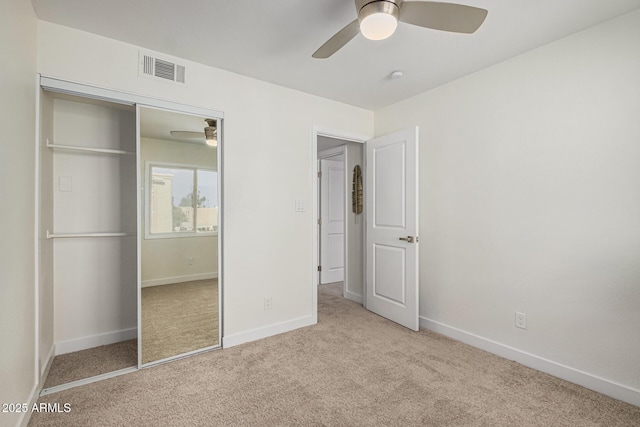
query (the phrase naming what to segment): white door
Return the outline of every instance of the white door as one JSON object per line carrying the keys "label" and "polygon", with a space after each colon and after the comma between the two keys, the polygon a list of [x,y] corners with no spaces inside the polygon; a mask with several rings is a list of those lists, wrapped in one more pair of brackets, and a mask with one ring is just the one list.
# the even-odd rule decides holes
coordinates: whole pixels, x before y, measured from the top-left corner
{"label": "white door", "polygon": [[320,205],[320,254],[320,268],[320,284],[339,282],[344,280],[344,177],[344,165],[341,161],[322,159],[321,164]]}
{"label": "white door", "polygon": [[365,301],[367,309],[413,330],[419,330],[418,307],[418,133],[419,128],[415,127],[370,140],[366,144],[366,169],[365,196],[367,224],[366,229],[366,297]]}

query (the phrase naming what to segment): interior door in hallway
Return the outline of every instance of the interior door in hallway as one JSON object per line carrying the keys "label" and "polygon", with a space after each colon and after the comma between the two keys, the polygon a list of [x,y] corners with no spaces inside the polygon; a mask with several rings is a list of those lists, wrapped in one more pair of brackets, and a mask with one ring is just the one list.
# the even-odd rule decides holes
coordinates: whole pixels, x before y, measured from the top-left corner
{"label": "interior door in hallway", "polygon": [[413,330],[419,330],[418,249],[418,127],[395,132],[366,142],[366,174],[365,195],[367,223],[366,228],[366,308],[378,314]]}
{"label": "interior door in hallway", "polygon": [[344,248],[345,244],[344,233],[344,162],[330,159],[321,159],[320,209],[321,213],[320,234],[320,261],[322,268],[320,272],[320,283],[323,284],[344,281]]}

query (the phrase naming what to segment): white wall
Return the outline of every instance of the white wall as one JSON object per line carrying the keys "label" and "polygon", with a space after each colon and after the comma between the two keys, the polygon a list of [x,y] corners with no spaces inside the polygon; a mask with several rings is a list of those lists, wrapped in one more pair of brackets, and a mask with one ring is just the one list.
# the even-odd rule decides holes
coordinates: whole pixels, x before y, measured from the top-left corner
{"label": "white wall", "polygon": [[[185,86],[138,77],[138,47],[41,21],[39,25],[38,50],[38,70],[46,75],[208,108],[224,112],[224,198],[223,202],[224,238],[224,344],[230,345],[307,324],[312,321],[313,260],[312,255],[313,212],[296,213],[294,209],[296,199],[306,200],[309,207],[316,178],[312,176],[311,143],[313,125],[342,130],[349,133],[371,135],[373,127],[373,113],[368,111],[259,81],[221,70],[182,60],[187,66]],[[264,311],[264,297],[272,297],[273,309]]]}
{"label": "white wall", "polygon": [[352,211],[352,189],[353,169],[358,164],[364,172],[363,148],[364,144],[352,142],[346,144],[346,174],[345,178],[347,182],[347,215],[345,219],[345,226],[347,233],[348,244],[347,251],[349,265],[346,274],[348,275],[347,297],[361,303],[363,302],[364,276],[364,272],[363,268],[364,262],[364,224],[365,212],[356,216]]}
{"label": "white wall", "polygon": [[[611,393],[640,405],[640,169],[640,10],[522,55],[426,93],[375,112],[375,135],[418,124],[421,132],[420,163],[420,313],[424,325],[495,350],[511,348],[513,357],[523,360],[532,355],[530,362],[567,375],[603,390],[612,385]],[[514,328],[515,311],[527,313],[528,330]]]}
{"label": "white wall", "polygon": [[[0,353],[0,376],[2,383],[0,390],[0,402],[29,403],[35,384],[35,337],[36,333],[34,293],[35,269],[34,221],[35,157],[34,141],[35,135],[36,18],[30,2],[22,0],[7,0],[2,3],[0,18],[0,55],[2,62],[0,73],[0,126],[3,130],[0,143],[0,198],[2,205],[0,236],[0,339],[2,343]],[[0,413],[0,426],[14,425],[20,421],[22,414]]]}
{"label": "white wall", "polygon": [[[218,270],[218,236],[202,236],[187,238],[162,238],[148,239],[144,237],[144,230],[146,217],[144,214],[142,219],[141,268],[141,278],[143,287],[216,277]],[[145,166],[147,161],[164,162],[204,166],[215,169],[217,163],[216,150],[203,144],[200,145],[148,138],[140,138],[140,170],[141,176],[145,177]]]}

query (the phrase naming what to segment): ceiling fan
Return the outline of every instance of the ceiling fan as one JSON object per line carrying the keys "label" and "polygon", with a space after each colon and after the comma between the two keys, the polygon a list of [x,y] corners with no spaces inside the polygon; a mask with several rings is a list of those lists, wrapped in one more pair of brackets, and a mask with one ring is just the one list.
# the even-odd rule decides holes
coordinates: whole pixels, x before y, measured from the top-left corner
{"label": "ceiling fan", "polygon": [[204,128],[204,132],[188,131],[182,131],[174,130],[170,131],[170,134],[175,137],[181,138],[192,139],[200,139],[205,138],[206,144],[213,147],[217,146],[217,121],[214,119],[205,119],[206,124],[208,125]]}
{"label": "ceiling fan", "polygon": [[424,1],[382,0],[355,0],[358,17],[339,31],[319,48],[311,57],[322,59],[330,57],[360,32],[367,38],[373,40],[384,40],[393,34],[399,21],[427,28],[445,31],[470,34],[475,32],[485,20],[488,10],[459,4]]}

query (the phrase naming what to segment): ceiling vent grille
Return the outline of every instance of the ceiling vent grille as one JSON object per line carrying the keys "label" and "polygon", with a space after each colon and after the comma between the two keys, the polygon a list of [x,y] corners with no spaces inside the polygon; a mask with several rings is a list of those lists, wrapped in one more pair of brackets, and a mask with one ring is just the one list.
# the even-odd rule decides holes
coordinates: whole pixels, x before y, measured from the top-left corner
{"label": "ceiling vent grille", "polygon": [[184,84],[186,82],[185,77],[186,71],[185,66],[177,64],[166,59],[162,59],[155,56],[150,55],[146,53],[140,52],[139,69],[139,75],[156,79],[160,79]]}

